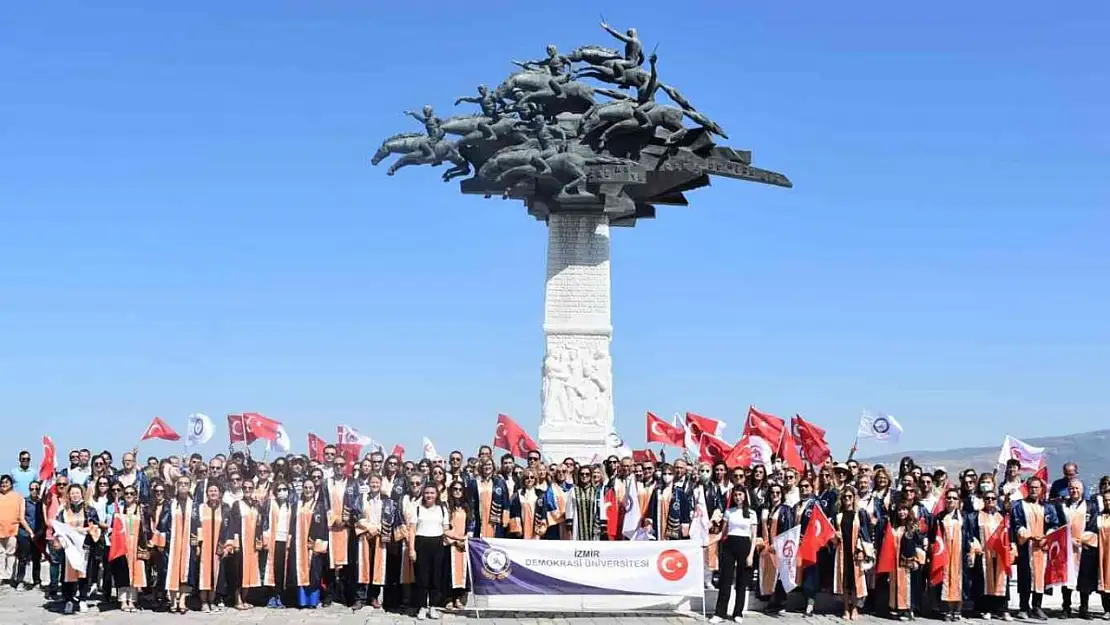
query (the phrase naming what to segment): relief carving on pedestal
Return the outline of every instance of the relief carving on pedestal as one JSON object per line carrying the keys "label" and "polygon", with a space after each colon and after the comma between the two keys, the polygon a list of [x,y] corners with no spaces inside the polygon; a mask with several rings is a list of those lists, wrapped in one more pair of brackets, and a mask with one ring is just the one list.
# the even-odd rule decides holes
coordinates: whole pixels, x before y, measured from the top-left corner
{"label": "relief carving on pedestal", "polygon": [[595,350],[558,347],[549,350],[543,364],[542,412],[544,425],[561,424],[607,426],[611,421],[611,360],[605,350]]}

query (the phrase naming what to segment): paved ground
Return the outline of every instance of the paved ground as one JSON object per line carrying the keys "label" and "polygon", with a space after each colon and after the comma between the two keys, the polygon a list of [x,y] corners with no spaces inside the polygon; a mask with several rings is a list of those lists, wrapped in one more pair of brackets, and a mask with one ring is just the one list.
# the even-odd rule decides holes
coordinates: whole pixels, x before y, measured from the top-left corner
{"label": "paved ground", "polygon": [[[285,625],[355,625],[417,622],[412,617],[367,609],[357,613],[337,607],[311,611],[254,609],[246,612],[227,610],[214,614],[189,613],[183,616],[152,612],[124,613],[108,608],[101,611],[95,606],[85,613],[68,616],[59,613],[60,606],[46,602],[40,591],[16,591],[4,586],[0,591],[0,625],[43,625],[55,623],[70,625],[89,623],[108,625],[165,625],[169,623],[228,625]],[[487,623],[498,625],[689,625],[701,620],[700,616],[563,615],[529,614],[507,614],[484,615],[479,619],[471,615],[445,614],[441,621],[446,623]],[[833,615],[821,615],[807,619],[793,613],[780,618],[768,617],[761,614],[751,614],[744,620],[761,625],[840,625],[844,621]],[[863,625],[889,624],[893,621],[871,617],[862,617],[859,622]]]}

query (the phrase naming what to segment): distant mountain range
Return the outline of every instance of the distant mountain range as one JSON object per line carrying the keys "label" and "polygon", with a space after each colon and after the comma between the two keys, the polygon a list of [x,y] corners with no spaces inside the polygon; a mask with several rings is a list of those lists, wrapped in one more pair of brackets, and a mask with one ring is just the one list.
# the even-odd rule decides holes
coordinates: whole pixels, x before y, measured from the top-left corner
{"label": "distant mountain range", "polygon": [[[1078,464],[1081,477],[1087,487],[1097,484],[1098,477],[1110,473],[1110,429],[1061,436],[1021,439],[1026,443],[1047,449],[1050,479],[1059,477],[1064,462],[1072,461]],[[914,451],[870,457],[865,460],[896,467],[902,456],[911,456],[917,464],[930,469],[940,466],[945,468],[950,475],[969,467],[980,471],[994,469],[1001,449],[1001,440],[998,445],[990,447],[970,447],[936,451]]]}

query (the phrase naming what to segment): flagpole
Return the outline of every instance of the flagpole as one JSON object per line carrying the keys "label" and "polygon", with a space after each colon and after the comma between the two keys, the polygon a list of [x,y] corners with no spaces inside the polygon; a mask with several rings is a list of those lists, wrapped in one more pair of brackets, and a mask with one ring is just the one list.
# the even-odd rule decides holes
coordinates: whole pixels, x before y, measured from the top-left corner
{"label": "flagpole", "polygon": [[858,450],[858,446],[859,438],[858,427],[857,429],[857,434],[851,447],[846,461],[851,461],[855,452]]}

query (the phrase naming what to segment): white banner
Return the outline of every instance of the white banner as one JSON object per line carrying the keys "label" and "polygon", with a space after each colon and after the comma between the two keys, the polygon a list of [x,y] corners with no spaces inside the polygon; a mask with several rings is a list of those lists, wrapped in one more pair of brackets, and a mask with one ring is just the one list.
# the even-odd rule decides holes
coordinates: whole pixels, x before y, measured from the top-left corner
{"label": "white banner", "polygon": [[695,541],[565,541],[486,539],[471,539],[468,543],[473,589],[478,608],[505,610],[550,611],[586,610],[597,611],[664,610],[689,609],[691,597],[702,597],[704,589],[703,551]]}

